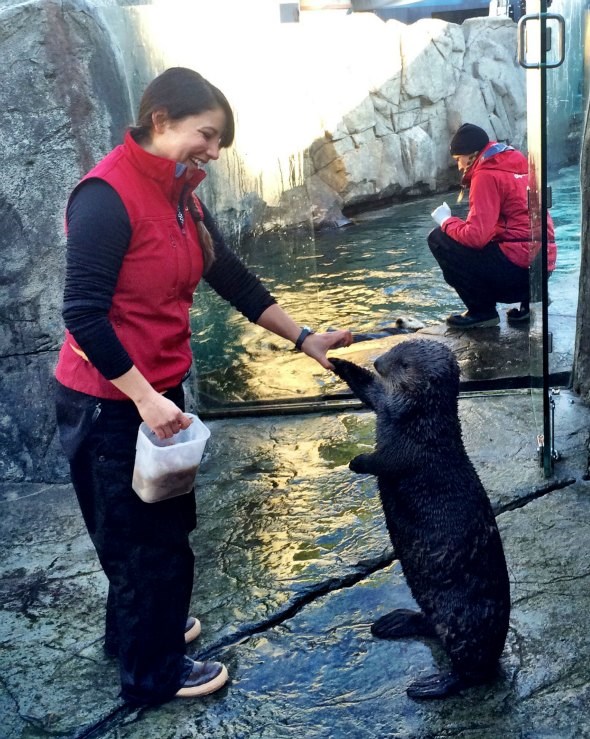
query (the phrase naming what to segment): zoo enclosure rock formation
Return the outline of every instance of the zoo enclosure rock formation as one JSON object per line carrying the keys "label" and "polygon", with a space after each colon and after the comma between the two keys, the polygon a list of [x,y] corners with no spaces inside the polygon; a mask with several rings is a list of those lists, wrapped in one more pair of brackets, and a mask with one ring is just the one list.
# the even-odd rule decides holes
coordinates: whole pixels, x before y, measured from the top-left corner
{"label": "zoo enclosure rock formation", "polygon": [[53,408],[53,369],[63,334],[61,307],[65,260],[64,209],[69,192],[82,173],[119,139],[120,131],[130,118],[126,85],[108,32],[88,3],[31,2],[0,10],[0,51],[3,62],[3,83],[1,88],[0,187],[0,251],[2,258],[0,285],[1,334],[0,389],[0,480],[54,479],[63,474],[64,461],[58,451]]}
{"label": "zoo enclosure rock formation", "polygon": [[[311,204],[316,227],[330,224],[339,207],[360,206],[443,190],[456,182],[455,172],[449,169],[448,143],[455,130],[467,120],[486,129],[490,138],[508,142],[518,148],[523,148],[526,132],[526,97],[523,71],[517,66],[515,25],[509,20],[500,18],[478,18],[465,21],[461,26],[434,19],[425,19],[408,26],[390,20],[378,29],[389,52],[390,77],[382,83],[369,86],[362,101],[313,143],[306,152],[306,195]],[[355,22],[372,23],[377,19],[360,16]],[[293,194],[287,191],[282,200],[287,200]]]}
{"label": "zoo enclosure rock formation", "polygon": [[[177,16],[178,6],[121,8],[114,3],[91,3],[84,0],[39,0],[20,3],[0,2],[0,50],[4,64],[0,191],[2,270],[0,302],[3,317],[0,374],[0,480],[58,481],[67,475],[55,434],[52,395],[52,374],[63,332],[60,310],[64,273],[63,215],[68,194],[81,175],[121,139],[146,80],[166,66],[181,64],[196,67],[226,91],[236,110],[239,125],[236,143],[207,178],[204,197],[227,229],[242,231],[313,223],[317,227],[345,222],[342,210],[444,189],[457,177],[447,155],[450,132],[467,119],[484,127],[490,135],[522,147],[525,129],[525,96],[523,72],[515,63],[516,26],[505,18],[476,19],[459,26],[438,21],[421,21],[409,27],[362,13],[335,19],[334,25],[288,29],[277,25],[275,33],[256,38],[255,27],[237,50],[237,58],[248,60],[248,49],[270,45],[265,67],[281,45],[281,81],[275,101],[268,98],[260,147],[269,157],[257,166],[255,141],[248,135],[260,118],[260,101],[250,93],[258,72],[247,64],[221,66],[218,53],[208,52],[207,44],[217,44],[216,38],[200,38],[198,50],[174,36],[173,49],[149,47],[157,41],[145,31],[146,18],[160,22],[162,12],[182,35]],[[270,131],[290,150],[274,150],[266,135]],[[306,136],[291,142],[289,134],[295,113],[297,129]]]}

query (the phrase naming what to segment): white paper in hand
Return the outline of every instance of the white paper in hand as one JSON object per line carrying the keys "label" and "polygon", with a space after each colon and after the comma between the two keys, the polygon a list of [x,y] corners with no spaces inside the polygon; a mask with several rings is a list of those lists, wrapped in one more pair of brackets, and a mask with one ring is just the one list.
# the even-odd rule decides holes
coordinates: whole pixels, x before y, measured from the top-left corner
{"label": "white paper in hand", "polygon": [[447,203],[443,201],[443,204],[437,207],[431,214],[432,217],[436,223],[440,226],[451,216],[451,210]]}

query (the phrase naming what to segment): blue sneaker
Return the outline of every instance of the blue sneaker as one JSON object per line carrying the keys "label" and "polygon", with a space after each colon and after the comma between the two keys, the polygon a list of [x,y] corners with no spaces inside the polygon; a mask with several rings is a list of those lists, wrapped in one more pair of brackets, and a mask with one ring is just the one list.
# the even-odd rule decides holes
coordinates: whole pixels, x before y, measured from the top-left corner
{"label": "blue sneaker", "polygon": [[450,327],[464,329],[490,327],[496,326],[501,322],[497,311],[483,313],[471,312],[468,310],[461,314],[453,314],[447,317],[446,322]]}

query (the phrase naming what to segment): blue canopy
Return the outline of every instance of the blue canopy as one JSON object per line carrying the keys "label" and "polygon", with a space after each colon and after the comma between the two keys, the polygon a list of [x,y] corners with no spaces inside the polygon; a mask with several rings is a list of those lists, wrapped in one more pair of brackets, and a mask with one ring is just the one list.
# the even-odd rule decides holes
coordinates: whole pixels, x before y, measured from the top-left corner
{"label": "blue canopy", "polygon": [[384,19],[396,19],[407,23],[411,23],[421,18],[438,17],[444,17],[447,13],[447,18],[460,21],[473,15],[488,15],[491,0],[351,0],[351,9],[355,12],[371,11]]}
{"label": "blue canopy", "polygon": [[386,10],[403,9],[424,11],[425,15],[434,12],[454,10],[471,10],[476,9],[489,8],[489,0],[350,0],[353,11]]}

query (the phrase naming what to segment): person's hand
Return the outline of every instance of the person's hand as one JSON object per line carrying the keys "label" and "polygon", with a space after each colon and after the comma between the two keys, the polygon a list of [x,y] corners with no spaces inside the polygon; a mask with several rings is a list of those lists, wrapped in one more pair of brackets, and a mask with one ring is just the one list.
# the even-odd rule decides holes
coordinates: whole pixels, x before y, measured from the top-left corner
{"label": "person's hand", "polygon": [[187,428],[192,424],[192,419],[185,415],[178,406],[170,400],[154,390],[154,391],[145,397],[135,403],[143,420],[147,425],[156,435],[160,440],[172,437],[176,433],[183,429]]}
{"label": "person's hand", "polygon": [[302,345],[301,350],[310,357],[316,360],[320,365],[326,369],[332,370],[333,367],[326,356],[328,350],[349,346],[352,342],[352,333],[348,330],[335,330],[330,332],[309,334],[305,339]]}
{"label": "person's hand", "polygon": [[432,217],[436,223],[440,226],[451,216],[451,210],[447,203],[443,201],[443,204],[437,207],[431,214]]}

